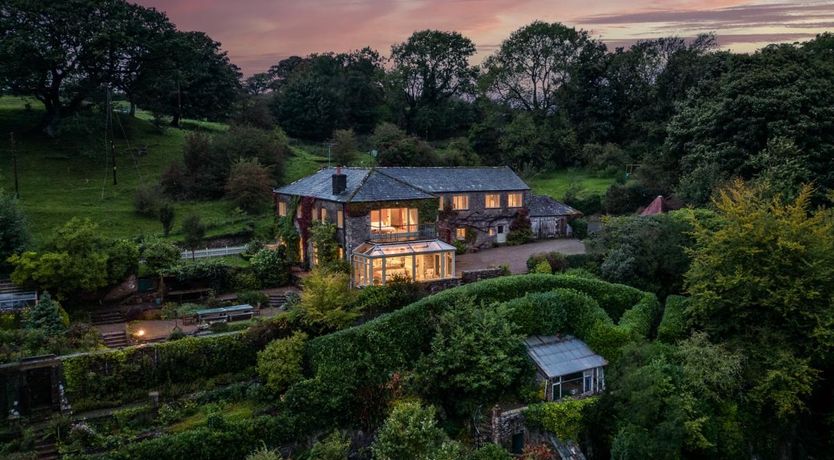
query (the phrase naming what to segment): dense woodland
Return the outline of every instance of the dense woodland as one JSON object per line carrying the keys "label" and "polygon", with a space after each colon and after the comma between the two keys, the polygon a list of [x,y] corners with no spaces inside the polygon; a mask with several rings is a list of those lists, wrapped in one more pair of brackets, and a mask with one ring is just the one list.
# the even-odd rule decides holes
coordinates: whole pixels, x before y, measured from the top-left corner
{"label": "dense woodland", "polygon": [[[715,36],[659,38],[612,50],[586,32],[558,23],[533,22],[509,35],[495,52],[474,66],[475,44],[460,33],[424,29],[388,49],[292,56],[245,80],[218,43],[201,32],[181,32],[160,12],[116,0],[8,1],[0,6],[0,93],[37,98],[45,107],[35,135],[62,138],[70,120],[98,117],[111,94],[131,116],[137,108],[153,113],[155,124],[177,127],[186,119],[221,121],[231,126],[226,132],[190,132],[182,159],[172,162],[158,182],[136,192],[136,211],[159,219],[168,236],[173,218],[171,202],[228,198],[247,214],[268,207],[270,187],[281,183],[292,142],[332,142],[334,162],[350,165],[361,151],[376,150],[381,165],[509,165],[524,176],[576,166],[619,178],[601,200],[571,192],[561,197],[587,214],[607,213],[602,230],[587,237],[588,255],[541,254],[528,262],[532,275],[499,278],[423,298],[411,283],[351,292],[328,225],[315,228],[324,269],[313,272],[287,314],[253,326],[241,335],[173,341],[158,348],[163,362],[152,372],[125,363],[142,362],[142,348],[73,359],[67,363],[68,392],[82,404],[129,403],[159,385],[179,396],[200,390],[193,399],[169,401],[153,423],[156,438],[134,443],[140,410],[117,418],[113,425],[76,431],[66,449],[80,458],[89,453],[117,458],[278,458],[289,450],[308,458],[445,459],[504,459],[502,449],[473,449],[467,435],[475,413],[497,402],[536,400],[520,339],[527,335],[566,332],[580,336],[610,361],[607,392],[585,403],[535,407],[528,417],[579,443],[589,458],[829,458],[834,437],[834,216],[830,208],[834,178],[834,35],[824,34],[805,43],[772,45],[748,55],[718,50]],[[80,300],[140,271],[184,279],[208,277],[220,288],[255,290],[288,283],[292,245],[279,251],[253,250],[250,269],[180,263],[179,248],[159,239],[118,240],[101,235],[95,222],[72,220],[33,252],[24,214],[9,193],[0,193],[0,272],[10,272],[14,281],[52,291],[52,296],[23,316],[19,330],[0,327],[3,358],[95,348],[95,333],[69,325],[63,305],[75,315]],[[631,215],[658,194],[675,197],[686,209],[648,218]],[[205,225],[193,215],[183,220],[183,246],[192,250],[204,241]],[[250,407],[249,418],[223,418],[220,401]],[[205,425],[179,431],[159,428],[195,418],[205,405]],[[285,219],[266,230],[272,238],[291,227]],[[546,453],[530,450],[524,458],[547,459]]]}

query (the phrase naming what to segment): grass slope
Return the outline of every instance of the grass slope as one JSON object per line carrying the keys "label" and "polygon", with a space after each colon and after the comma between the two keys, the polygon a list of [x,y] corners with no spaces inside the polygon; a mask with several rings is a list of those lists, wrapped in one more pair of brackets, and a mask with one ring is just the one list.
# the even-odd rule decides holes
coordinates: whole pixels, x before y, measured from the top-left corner
{"label": "grass slope", "polygon": [[580,195],[604,194],[609,187],[615,183],[615,179],[610,177],[600,177],[582,169],[567,169],[540,173],[527,180],[527,182],[536,194],[547,195],[560,200],[564,197],[566,191],[575,183],[581,187],[581,191]]}
{"label": "grass slope", "polygon": [[[0,187],[11,193],[14,188],[8,133],[15,132],[22,208],[28,217],[36,243],[44,242],[54,229],[73,217],[89,218],[98,223],[102,231],[113,237],[161,234],[161,226],[156,219],[139,216],[133,212],[133,197],[138,187],[156,184],[171,161],[182,158],[182,149],[188,130],[168,128],[161,131],[150,123],[150,115],[140,111],[135,119],[120,117],[128,139],[122,139],[120,125],[116,124],[117,175],[118,185],[112,186],[111,171],[106,160],[103,136],[103,115],[100,123],[95,116],[64,120],[62,135],[55,139],[46,138],[34,129],[41,116],[41,103],[32,99],[0,97],[0,180]],[[242,230],[250,218],[235,211],[234,206],[226,200],[176,203],[176,220],[171,239],[181,239],[179,224],[188,214],[199,214],[208,227],[208,236],[213,237],[233,234]],[[295,180],[318,169],[326,159],[309,153],[300,148],[294,148],[295,157],[288,159],[286,181]],[[184,125],[189,128],[210,131],[221,131],[227,128],[224,124],[185,120]],[[267,211],[255,219],[257,228],[267,228],[273,219]],[[132,153],[140,146],[147,146],[147,155],[139,157]]]}

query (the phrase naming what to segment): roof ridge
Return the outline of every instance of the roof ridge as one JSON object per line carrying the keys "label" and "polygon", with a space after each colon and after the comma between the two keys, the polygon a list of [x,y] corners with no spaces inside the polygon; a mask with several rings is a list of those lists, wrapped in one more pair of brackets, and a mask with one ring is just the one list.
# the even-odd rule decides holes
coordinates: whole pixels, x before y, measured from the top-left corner
{"label": "roof ridge", "polygon": [[405,180],[395,177],[380,170],[375,168],[378,173],[382,175],[398,182],[404,185],[414,189],[432,196],[436,196],[435,194],[416,185],[405,181]]}
{"label": "roof ridge", "polygon": [[355,189],[348,197],[346,200],[348,203],[352,201],[355,196],[362,188],[365,184],[375,168],[371,167],[366,170],[367,171],[360,183]]}

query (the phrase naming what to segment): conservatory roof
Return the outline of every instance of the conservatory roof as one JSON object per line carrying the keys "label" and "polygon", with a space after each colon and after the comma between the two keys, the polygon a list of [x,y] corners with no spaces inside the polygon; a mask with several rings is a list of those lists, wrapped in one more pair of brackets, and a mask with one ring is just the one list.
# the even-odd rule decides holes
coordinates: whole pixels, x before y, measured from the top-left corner
{"label": "conservatory roof", "polygon": [[363,243],[354,250],[352,254],[369,257],[399,256],[442,252],[455,251],[455,247],[440,240],[423,241],[407,242],[385,244],[379,243]]}
{"label": "conservatory roof", "polygon": [[547,377],[552,378],[599,367],[607,365],[607,361],[602,357],[596,354],[582,341],[571,336],[532,336],[525,341],[528,354]]}

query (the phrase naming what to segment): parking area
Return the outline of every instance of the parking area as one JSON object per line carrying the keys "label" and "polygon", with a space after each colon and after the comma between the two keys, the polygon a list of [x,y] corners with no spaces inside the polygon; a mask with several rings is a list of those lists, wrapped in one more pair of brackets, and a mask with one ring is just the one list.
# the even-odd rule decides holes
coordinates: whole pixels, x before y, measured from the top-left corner
{"label": "parking area", "polygon": [[456,271],[459,276],[463,271],[487,268],[507,264],[513,274],[527,273],[526,261],[532,254],[555,251],[567,255],[582,254],[586,252],[585,245],[579,239],[555,239],[535,242],[519,246],[507,246],[482,250],[476,253],[460,255],[456,256]]}

